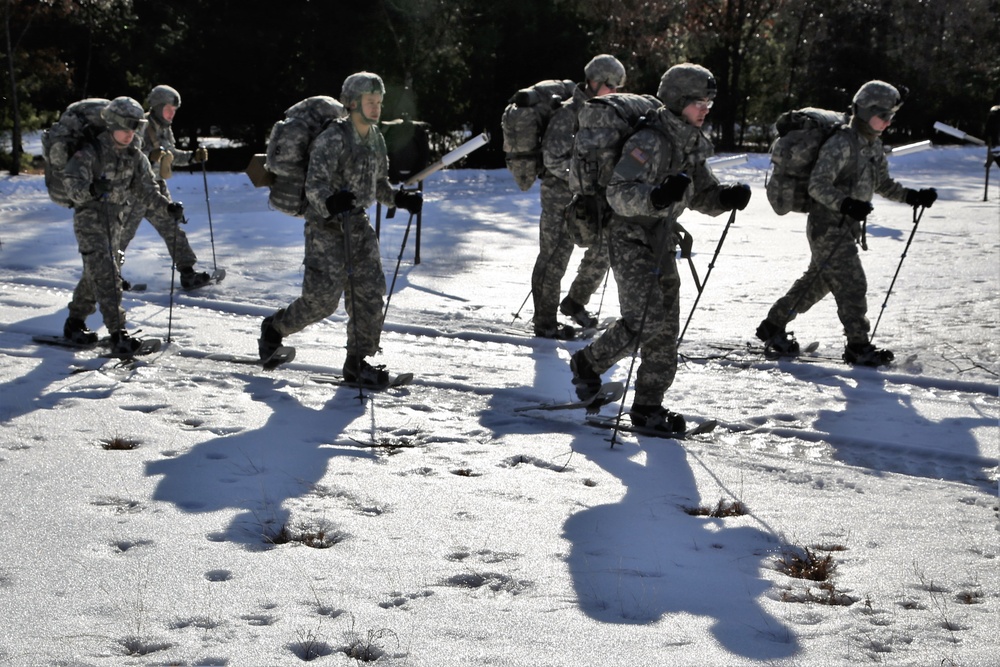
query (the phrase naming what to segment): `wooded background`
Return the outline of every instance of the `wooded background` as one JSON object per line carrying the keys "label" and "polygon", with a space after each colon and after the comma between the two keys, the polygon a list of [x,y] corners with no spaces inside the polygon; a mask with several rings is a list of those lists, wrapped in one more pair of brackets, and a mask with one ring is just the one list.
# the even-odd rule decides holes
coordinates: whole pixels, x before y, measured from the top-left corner
{"label": "wooded background", "polygon": [[453,147],[463,133],[491,132],[494,141],[468,158],[469,167],[497,167],[503,165],[499,118],[515,90],[549,78],[582,80],[585,62],[598,53],[612,53],[628,67],[627,91],[654,94],[661,74],[671,65],[689,60],[711,68],[719,83],[719,96],[709,118],[713,140],[720,151],[767,150],[770,126],[781,111],[806,105],[845,110],[858,86],[875,77],[909,89],[908,99],[886,139],[891,145],[931,137],[936,120],[981,137],[989,108],[1000,102],[1000,0],[557,0],[375,0],[349,3],[326,0],[1,0],[4,14],[4,89],[0,114],[0,168],[10,168],[24,132],[46,127],[71,102],[84,98],[129,95],[143,103],[153,85],[164,83],[179,89],[184,103],[174,122],[175,135],[190,147],[195,137],[220,136],[245,144],[229,159],[217,151],[210,162],[214,168],[242,169],[246,154],[262,151],[270,128],[293,103],[312,95],[338,96],[345,76],[362,69],[377,72],[387,83],[384,120],[407,116],[430,124],[438,151]]}

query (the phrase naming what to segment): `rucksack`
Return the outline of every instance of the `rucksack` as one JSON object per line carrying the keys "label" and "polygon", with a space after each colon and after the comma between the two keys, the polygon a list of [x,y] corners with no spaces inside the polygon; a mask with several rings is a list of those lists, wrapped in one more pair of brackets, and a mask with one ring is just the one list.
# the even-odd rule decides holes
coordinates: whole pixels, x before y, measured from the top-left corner
{"label": "rucksack", "polygon": [[772,171],[765,187],[768,200],[776,214],[783,215],[792,212],[808,213],[813,201],[808,192],[810,176],[821,147],[836,131],[847,123],[846,113],[808,107],[781,113],[775,124],[778,135],[770,150]]}
{"label": "rucksack", "polygon": [[269,136],[263,168],[272,176],[268,179],[270,187],[269,202],[274,209],[300,218],[306,211],[305,183],[310,151],[314,140],[332,121],[349,115],[346,107],[334,98],[327,96],[314,96],[300,101],[285,111],[285,118],[274,125]]}
{"label": "rucksack", "polygon": [[61,115],[59,120],[41,134],[42,149],[45,166],[44,181],[51,200],[61,206],[69,208],[73,207],[73,202],[69,199],[64,181],[64,170],[70,158],[87,142],[97,146],[97,136],[107,128],[100,114],[110,101],[102,98],[88,98],[69,105]]}
{"label": "rucksack", "polygon": [[576,86],[572,80],[545,80],[519,91],[512,96],[501,117],[501,123],[506,164],[521,191],[527,191],[544,171],[541,149],[542,140],[549,121],[562,102],[571,97]]}
{"label": "rucksack", "polygon": [[656,97],[649,95],[615,93],[589,99],[578,114],[578,128],[575,138],[569,173],[569,187],[574,196],[574,201],[567,211],[567,220],[574,233],[575,242],[582,247],[589,247],[598,241],[607,212],[602,205],[604,193],[619,160],[622,148],[628,138],[645,125],[645,119],[662,104]]}

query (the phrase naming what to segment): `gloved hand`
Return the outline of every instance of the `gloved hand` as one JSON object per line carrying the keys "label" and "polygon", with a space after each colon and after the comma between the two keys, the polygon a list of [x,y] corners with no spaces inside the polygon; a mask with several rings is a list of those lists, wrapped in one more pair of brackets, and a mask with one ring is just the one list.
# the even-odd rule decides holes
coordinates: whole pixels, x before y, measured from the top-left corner
{"label": "gloved hand", "polygon": [[159,166],[160,178],[166,180],[172,177],[172,165],[174,158],[173,152],[168,151],[163,151],[159,160]]}
{"label": "gloved hand", "polygon": [[862,201],[848,197],[843,200],[840,208],[840,212],[858,221],[866,219],[873,209],[873,205],[869,202]]}
{"label": "gloved hand", "polygon": [[152,149],[149,154],[148,158],[151,164],[156,164],[160,160],[162,156],[165,152],[162,148],[157,147]]}
{"label": "gloved hand", "polygon": [[921,206],[922,207],[930,208],[937,198],[937,193],[935,188],[926,188],[921,190],[907,189],[905,196],[905,203],[910,206],[915,207]]}
{"label": "gloved hand", "polygon": [[739,183],[733,185],[723,186],[719,193],[719,199],[721,206],[727,210],[744,210],[748,204],[751,196],[750,185]]}
{"label": "gloved hand", "polygon": [[206,147],[198,147],[193,153],[191,161],[194,163],[199,163],[207,161],[208,152]]}
{"label": "gloved hand", "polygon": [[409,191],[401,189],[396,191],[394,198],[394,202],[396,207],[404,209],[411,213],[416,214],[422,210],[422,193],[418,191]]}
{"label": "gloved hand", "polygon": [[103,199],[112,192],[112,182],[106,177],[101,176],[93,182],[90,187],[90,192],[95,199]]}
{"label": "gloved hand", "polygon": [[661,184],[653,189],[650,194],[650,201],[654,208],[659,209],[663,209],[675,202],[681,201],[687,188],[691,182],[691,178],[686,174],[682,172],[669,177]]}
{"label": "gloved hand", "polygon": [[167,210],[171,217],[176,222],[186,222],[184,215],[184,208],[182,202],[170,202],[167,206]]}
{"label": "gloved hand", "polygon": [[356,196],[351,192],[346,190],[342,190],[328,197],[326,201],[326,206],[328,211],[331,216],[339,215],[348,211],[355,207]]}

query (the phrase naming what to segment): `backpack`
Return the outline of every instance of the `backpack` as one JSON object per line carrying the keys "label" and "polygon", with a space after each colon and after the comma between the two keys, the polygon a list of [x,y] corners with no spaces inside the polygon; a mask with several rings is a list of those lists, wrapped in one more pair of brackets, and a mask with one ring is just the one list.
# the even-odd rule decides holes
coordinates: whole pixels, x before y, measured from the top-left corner
{"label": "backpack", "polygon": [[506,164],[519,188],[526,192],[544,171],[541,149],[542,140],[549,121],[554,113],[564,101],[572,96],[577,83],[570,80],[545,80],[519,91],[512,96],[501,117],[501,123]]}
{"label": "backpack", "polygon": [[846,114],[817,108],[809,107],[782,113],[774,124],[779,136],[770,149],[772,172],[765,186],[767,197],[774,211],[779,215],[784,215],[791,211],[809,213],[813,199],[808,194],[809,179],[821,147],[825,141],[847,122]]}
{"label": "backpack", "polygon": [[599,238],[604,216],[601,212],[604,192],[619,160],[622,148],[629,137],[645,125],[645,117],[663,105],[655,96],[624,93],[614,93],[589,99],[580,111],[569,173],[569,187],[574,196],[574,202],[567,210],[567,218],[578,246],[588,247],[596,243]]}
{"label": "backpack", "polygon": [[87,142],[97,146],[97,136],[107,128],[100,114],[110,101],[102,98],[88,98],[69,105],[55,124],[41,134],[42,151],[45,165],[44,181],[51,200],[60,206],[71,208],[73,203],[68,196],[64,181],[64,170],[70,158]]}
{"label": "backpack", "polygon": [[310,151],[314,140],[332,121],[349,115],[346,107],[334,98],[326,96],[314,96],[300,101],[285,111],[285,118],[274,125],[270,133],[263,167],[270,176],[265,182],[270,186],[269,203],[275,209],[296,217],[302,217],[306,211],[305,181]]}

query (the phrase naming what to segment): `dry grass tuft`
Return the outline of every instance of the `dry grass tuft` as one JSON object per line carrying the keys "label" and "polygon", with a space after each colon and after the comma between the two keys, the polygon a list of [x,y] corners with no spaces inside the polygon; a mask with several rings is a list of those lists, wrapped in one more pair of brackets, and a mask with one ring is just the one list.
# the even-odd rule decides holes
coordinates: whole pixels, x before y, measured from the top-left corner
{"label": "dry grass tuft", "polygon": [[705,506],[697,507],[685,507],[684,510],[687,514],[694,516],[706,516],[714,518],[721,518],[746,515],[749,511],[745,504],[740,501],[729,501],[721,498],[714,508]]}
{"label": "dry grass tuft", "polygon": [[786,552],[777,562],[776,567],[778,571],[794,578],[816,581],[829,581],[837,567],[830,554],[821,558],[808,548],[804,548],[801,554],[797,552]]}
{"label": "dry grass tuft", "polygon": [[103,449],[110,451],[126,451],[133,450],[139,447],[140,441],[119,436],[114,436],[116,437],[101,440],[101,445]]}

